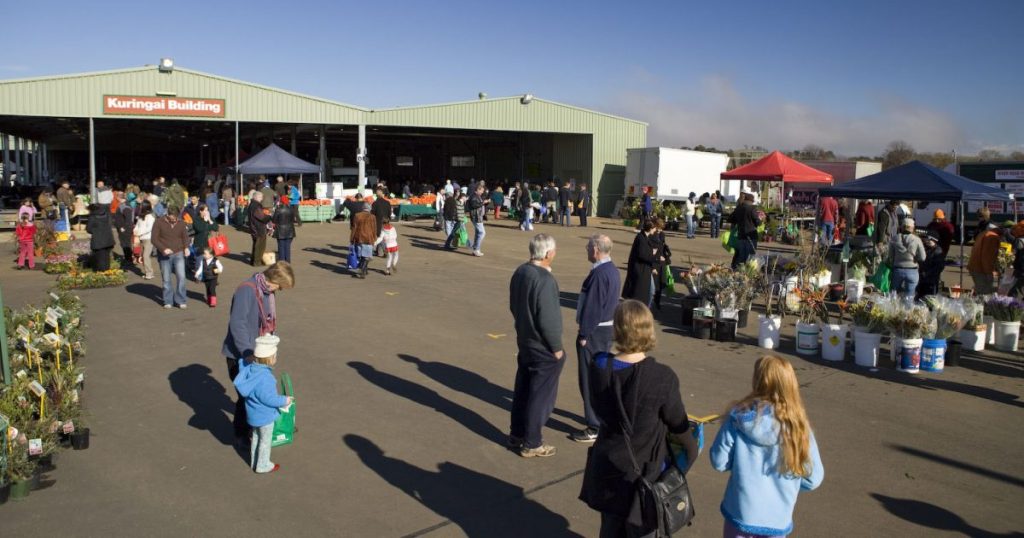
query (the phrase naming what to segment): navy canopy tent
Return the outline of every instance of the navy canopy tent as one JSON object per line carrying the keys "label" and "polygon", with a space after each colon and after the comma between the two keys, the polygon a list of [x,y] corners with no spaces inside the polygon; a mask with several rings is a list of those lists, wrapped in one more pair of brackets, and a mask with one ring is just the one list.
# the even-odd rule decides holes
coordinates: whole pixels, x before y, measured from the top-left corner
{"label": "navy canopy tent", "polygon": [[[962,260],[965,240],[964,231],[964,202],[1007,201],[1013,200],[1013,196],[1000,188],[981,183],[941,170],[917,160],[838,186],[822,188],[819,192],[821,196],[864,199],[885,199],[940,202],[957,202],[960,230],[960,252]],[[960,263],[960,284],[963,285],[963,263]]]}
{"label": "navy canopy tent", "polygon": [[1000,188],[978,182],[938,169],[922,162],[917,160],[834,187],[826,187],[819,190],[819,195],[846,198],[871,199],[894,199],[899,200],[945,202],[978,201],[1010,201],[1013,197]]}
{"label": "navy canopy tent", "polygon": [[300,174],[299,183],[300,193],[302,189],[302,179],[301,174],[308,173],[321,173],[320,166],[305,161],[289,153],[272,142],[271,144],[236,167],[239,174],[239,192],[242,192],[243,183],[242,176],[249,174]]}

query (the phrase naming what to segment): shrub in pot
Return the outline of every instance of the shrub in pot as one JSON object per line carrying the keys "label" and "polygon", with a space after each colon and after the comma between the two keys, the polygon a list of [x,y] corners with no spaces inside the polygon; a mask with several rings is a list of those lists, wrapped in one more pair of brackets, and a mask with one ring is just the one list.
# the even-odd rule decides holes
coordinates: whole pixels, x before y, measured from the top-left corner
{"label": "shrub in pot", "polygon": [[816,288],[811,285],[805,285],[795,290],[798,300],[798,321],[796,325],[796,353],[804,355],[818,355],[820,348],[819,335],[821,331],[819,323],[828,323],[828,313],[825,303],[826,291]]}
{"label": "shrub in pot", "polygon": [[1024,303],[1011,297],[998,295],[990,298],[985,304],[985,312],[993,318],[995,325],[995,347],[1000,350],[1007,351],[1017,351],[1021,321],[1024,316]]}

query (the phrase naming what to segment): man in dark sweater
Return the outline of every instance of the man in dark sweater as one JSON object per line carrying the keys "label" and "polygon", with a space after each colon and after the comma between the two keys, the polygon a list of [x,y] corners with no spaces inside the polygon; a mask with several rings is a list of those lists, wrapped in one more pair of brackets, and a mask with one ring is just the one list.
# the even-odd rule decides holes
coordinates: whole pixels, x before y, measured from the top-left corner
{"label": "man in dark sweater", "polygon": [[[186,308],[185,258],[188,254],[189,240],[185,224],[178,216],[180,212],[178,208],[170,206],[166,215],[156,221],[153,227],[151,238],[152,244],[156,250],[162,278],[162,293],[163,307],[168,310],[176,303],[181,310]],[[177,280],[176,285],[172,288],[171,280],[173,275]]]}
{"label": "man in dark sweater", "polygon": [[545,234],[537,234],[530,242],[530,261],[519,266],[513,275],[510,284],[510,309],[514,318],[518,344],[517,368],[512,405],[509,445],[524,458],[553,456],[556,451],[555,447],[543,444],[541,431],[554,407],[557,394],[558,380],[564,364],[564,350],[561,342],[562,326],[558,285],[551,272],[551,265],[556,253],[555,239]]}
{"label": "man in dark sweater", "polygon": [[578,373],[580,389],[583,401],[586,424],[585,428],[571,435],[572,440],[583,443],[593,443],[597,438],[600,422],[592,407],[589,375],[594,355],[603,352],[610,352],[613,338],[613,319],[615,310],[619,303],[619,291],[621,287],[619,271],[611,261],[612,240],[605,234],[597,234],[590,237],[587,247],[587,259],[594,265],[583,283],[577,304],[577,321],[579,328],[576,346],[578,358]]}
{"label": "man in dark sweater", "polygon": [[571,226],[570,220],[572,212],[572,206],[573,200],[571,186],[567,180],[559,191],[559,215],[558,222],[563,226],[567,227]]}

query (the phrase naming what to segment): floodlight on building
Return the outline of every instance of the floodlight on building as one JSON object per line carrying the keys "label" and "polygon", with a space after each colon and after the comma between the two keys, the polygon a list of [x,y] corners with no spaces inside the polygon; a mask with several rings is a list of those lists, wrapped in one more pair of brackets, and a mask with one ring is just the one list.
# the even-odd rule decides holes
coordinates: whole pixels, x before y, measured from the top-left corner
{"label": "floodlight on building", "polygon": [[158,68],[159,72],[169,73],[173,71],[174,67],[174,62],[172,58],[161,58]]}
{"label": "floodlight on building", "polygon": [[160,97],[175,97],[177,96],[177,92],[171,91],[158,91],[157,90],[156,95]]}
{"label": "floodlight on building", "polygon": [[478,95],[478,99],[481,100],[485,100],[488,96],[489,95],[485,92],[479,92]]}
{"label": "floodlight on building", "polygon": [[520,101],[522,105],[527,105],[531,103],[534,98],[533,94],[527,93],[521,97]]}

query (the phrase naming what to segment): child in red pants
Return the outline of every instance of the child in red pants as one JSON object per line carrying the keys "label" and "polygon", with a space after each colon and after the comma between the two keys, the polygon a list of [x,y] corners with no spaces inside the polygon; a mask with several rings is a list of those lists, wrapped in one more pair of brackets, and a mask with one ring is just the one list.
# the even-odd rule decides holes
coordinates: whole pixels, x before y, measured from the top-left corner
{"label": "child in red pants", "polygon": [[19,244],[19,254],[18,258],[17,269],[21,270],[27,258],[27,265],[29,269],[35,269],[34,252],[34,236],[36,231],[36,227],[30,219],[28,213],[23,213],[16,227],[15,233]]}

